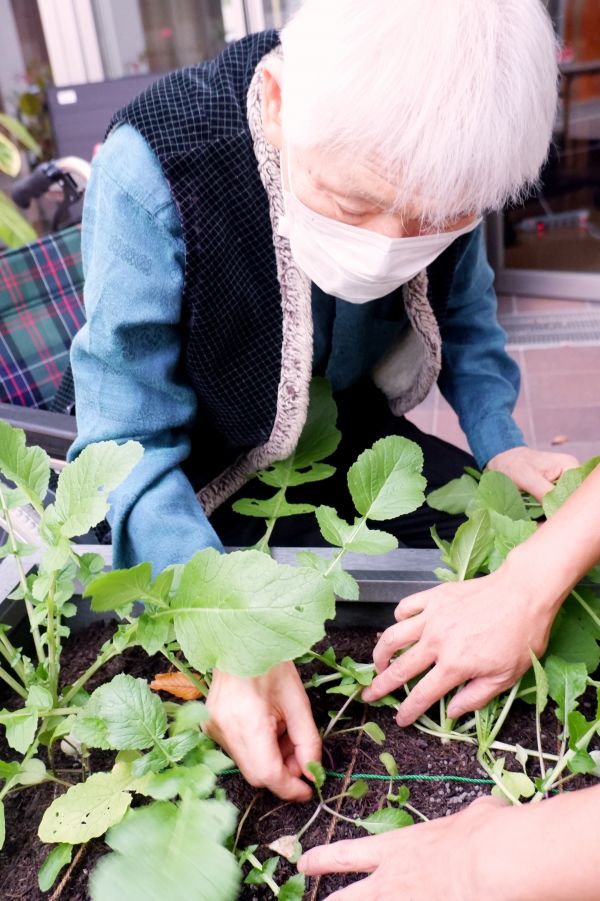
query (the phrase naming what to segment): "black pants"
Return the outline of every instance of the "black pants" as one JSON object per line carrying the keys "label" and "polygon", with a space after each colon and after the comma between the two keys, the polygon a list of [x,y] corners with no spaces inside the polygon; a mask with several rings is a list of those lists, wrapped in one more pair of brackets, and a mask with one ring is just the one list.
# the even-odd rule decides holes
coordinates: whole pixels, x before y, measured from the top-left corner
{"label": "black pants", "polygon": [[[392,415],[384,395],[371,383],[362,383],[335,396],[338,407],[338,424],[342,437],[339,447],[327,461],[336,467],[336,473],[330,479],[288,489],[286,496],[289,501],[333,506],[344,519],[352,521],[356,515],[348,489],[346,478],[348,469],[360,454],[380,438],[391,435],[403,436],[419,444],[424,454],[424,475],[427,481],[427,493],[460,476],[466,466],[476,466],[475,461],[468,453],[436,437],[426,434],[403,417]],[[264,520],[234,514],[230,506],[239,497],[269,498],[276,490],[254,478],[231,499],[223,504],[211,517],[211,522],[225,546],[251,546],[261,538],[265,529]],[[402,545],[418,548],[434,547],[429,530],[435,524],[441,537],[451,539],[464,517],[442,514],[424,505],[413,513],[374,526],[393,533]],[[270,542],[271,546],[325,546],[313,513],[278,519]]]}

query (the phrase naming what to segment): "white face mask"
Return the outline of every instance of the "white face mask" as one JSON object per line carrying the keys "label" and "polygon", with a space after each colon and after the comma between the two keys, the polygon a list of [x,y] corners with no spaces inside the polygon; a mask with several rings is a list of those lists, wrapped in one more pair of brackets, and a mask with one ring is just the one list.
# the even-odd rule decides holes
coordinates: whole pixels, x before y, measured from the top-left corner
{"label": "white face mask", "polygon": [[322,215],[312,210],[300,201],[293,191],[290,168],[288,163],[289,192],[283,187],[285,214],[279,225],[279,233],[289,239],[291,251],[296,263],[314,283],[326,293],[353,303],[363,303],[385,296],[411,279],[428,266],[460,236],[476,228],[481,218],[456,231],[403,238],[390,238],[367,229],[350,225]]}

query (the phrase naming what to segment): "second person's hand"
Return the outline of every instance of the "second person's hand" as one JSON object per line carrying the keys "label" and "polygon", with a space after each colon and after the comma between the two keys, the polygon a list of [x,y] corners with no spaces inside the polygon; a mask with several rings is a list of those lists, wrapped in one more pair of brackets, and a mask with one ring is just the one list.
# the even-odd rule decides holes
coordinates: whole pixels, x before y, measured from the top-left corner
{"label": "second person's hand", "polygon": [[307,767],[311,761],[320,761],[322,748],[321,739],[313,719],[309,700],[294,663],[285,661],[262,676],[254,678],[242,678],[215,670],[206,703],[212,717],[204,729],[235,761],[245,779],[253,786],[267,788],[284,800],[307,801],[312,797],[312,789],[301,777],[313,778]]}

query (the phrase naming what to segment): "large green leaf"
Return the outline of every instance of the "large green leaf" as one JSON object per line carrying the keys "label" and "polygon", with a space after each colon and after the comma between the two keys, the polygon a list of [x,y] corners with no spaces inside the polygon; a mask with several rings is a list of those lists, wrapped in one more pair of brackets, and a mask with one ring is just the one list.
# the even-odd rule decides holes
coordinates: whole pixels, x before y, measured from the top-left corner
{"label": "large green leaf", "polygon": [[6,739],[10,747],[21,754],[25,754],[33,742],[38,724],[38,711],[35,709],[28,709],[27,708],[14,711],[0,711],[0,724],[4,724],[6,731]]}
{"label": "large green leaf", "polygon": [[588,673],[593,673],[600,664],[600,647],[579,613],[572,609],[568,609],[569,601],[559,610],[552,626],[547,653],[561,658],[568,662],[585,665]]}
{"label": "large green leaf", "polygon": [[383,531],[369,529],[364,519],[357,519],[353,525],[344,521],[333,508],[326,506],[320,506],[315,513],[321,533],[327,542],[337,547],[342,547],[348,551],[370,555],[384,554],[398,547],[398,542],[394,535]]}
{"label": "large green leaf", "polygon": [[549,694],[556,703],[558,708],[556,714],[558,719],[563,723],[567,723],[567,718],[575,709],[577,705],[577,699],[585,692],[587,685],[587,671],[584,663],[570,663],[558,657],[550,656],[545,663],[544,670],[547,678]]}
{"label": "large green leaf", "polygon": [[487,510],[478,510],[473,516],[459,527],[452,543],[450,554],[451,563],[457,574],[458,580],[464,580],[472,578],[481,568],[485,562],[493,546],[494,536],[491,526],[490,516]]}
{"label": "large green leaf", "polygon": [[15,483],[35,508],[40,512],[47,491],[50,474],[49,458],[45,451],[37,447],[26,447],[26,435],[23,430],[12,427],[0,419],[0,471],[6,478]]}
{"label": "large green leaf", "polygon": [[332,396],[330,383],[325,378],[315,377],[311,379],[308,414],[297,446],[292,458],[294,469],[299,470],[326,459],[336,450],[341,438],[341,434],[335,425],[337,417],[337,408]]}
{"label": "large green leaf", "polygon": [[95,773],[84,782],[74,785],[52,803],[44,813],[38,831],[39,838],[44,842],[77,844],[86,842],[105,833],[108,828],[122,819],[132,800],[132,794],[127,790],[131,777],[127,768],[117,764],[111,773]]}
{"label": "large green leaf", "polygon": [[348,472],[348,485],[357,511],[362,515],[375,520],[388,520],[412,512],[420,507],[425,501],[424,492],[426,482],[422,475],[423,463],[423,455],[421,449],[412,441],[396,436],[391,436],[378,440],[372,447],[361,454]]}
{"label": "large green leaf", "polygon": [[329,580],[333,590],[338,597],[348,600],[359,600],[359,585],[354,577],[343,569],[340,561],[331,569],[331,559],[321,556],[309,551],[299,551],[296,556],[298,564],[315,570]]}
{"label": "large green leaf", "polygon": [[168,802],[157,802],[140,809],[130,811],[122,822],[108,833],[106,841],[114,852],[102,858],[91,876],[89,889],[92,901],[165,901],[170,898],[179,901],[233,901],[237,896],[240,880],[240,872],[233,854],[222,846],[235,827],[236,810],[229,802],[212,800],[186,800],[178,806]]}
{"label": "large green leaf", "polygon": [[537,529],[537,524],[530,520],[515,520],[495,512],[490,512],[491,523],[494,533],[494,549],[490,557],[489,564],[491,570],[497,569],[506,558],[510,551],[533,535]]}
{"label": "large green leaf", "polygon": [[119,674],[110,681],[97,688],[74,718],[73,735],[81,741],[93,747],[119,749],[147,749],[159,743],[166,730],[167,719],[163,704],[158,696],[151,691],[146,681],[126,674]]}
{"label": "large green leaf", "polygon": [[54,513],[62,535],[66,537],[71,537],[83,534],[98,524],[105,516],[108,510],[108,494],[122,483],[142,457],[143,451],[142,445],[132,440],[120,445],[113,441],[107,441],[90,445],[84,449],[80,455],[61,472],[58,482],[54,507]]}
{"label": "large green leaf", "polygon": [[164,570],[152,584],[152,569],[150,563],[141,563],[129,569],[115,570],[102,574],[88,583],[84,595],[92,598],[92,610],[99,612],[122,609],[135,601],[141,600],[153,603],[166,603],[174,574],[173,570]]}
{"label": "large green leaf", "polygon": [[454,515],[465,513],[475,498],[477,490],[478,483],[472,476],[465,474],[459,478],[452,480],[441,488],[430,493],[427,497],[427,504],[434,509]]}
{"label": "large green leaf", "polygon": [[543,509],[546,517],[550,518],[582,483],[587,477],[600,463],[600,456],[591,459],[579,467],[565,472],[559,479],[554,489],[546,494],[542,501]]}
{"label": "large green leaf", "polygon": [[256,551],[243,551],[222,555],[211,548],[197,553],[185,567],[173,603],[176,636],[189,662],[201,672],[216,667],[238,676],[258,676],[282,661],[293,659],[307,652],[324,634],[324,621],[334,616],[334,595],[330,584],[313,570],[280,565],[266,555]]}
{"label": "large green leaf", "polygon": [[530,520],[520,492],[512,480],[502,473],[491,471],[483,474],[477,488],[476,497],[477,502],[486,509],[507,517],[512,520]]}

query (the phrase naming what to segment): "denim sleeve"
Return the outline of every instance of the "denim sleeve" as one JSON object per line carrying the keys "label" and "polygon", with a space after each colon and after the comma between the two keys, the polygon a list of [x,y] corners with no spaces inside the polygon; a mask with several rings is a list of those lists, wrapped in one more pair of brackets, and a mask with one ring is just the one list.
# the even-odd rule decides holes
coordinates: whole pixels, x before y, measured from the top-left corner
{"label": "denim sleeve", "polygon": [[180,374],[179,362],[181,351],[180,320],[185,250],[176,209],[158,161],[140,134],[125,124],[110,136],[93,163],[93,174],[86,192],[82,229],[82,247],[85,278],[84,295],[87,321],[73,342],[71,357],[75,382],[78,436],[68,455],[72,460],[88,443],[104,440],[138,440],[144,445],[144,457],[125,482],[111,494],[110,521],[113,529],[114,565],[119,568],[150,560],[155,574],[169,564],[185,562],[198,550],[210,546],[223,549],[180,465],[190,454],[190,442],[184,430],[195,418],[197,411],[196,395]]}
{"label": "denim sleeve", "polygon": [[520,387],[520,373],[517,365],[505,351],[506,335],[497,320],[497,301],[493,285],[494,274],[487,261],[483,231],[480,225],[472,234],[459,260],[448,306],[447,317],[442,328],[442,369],[439,380],[440,390],[456,412],[478,465],[483,468],[492,457],[508,449],[525,444],[522,432],[513,420],[512,415]]}

